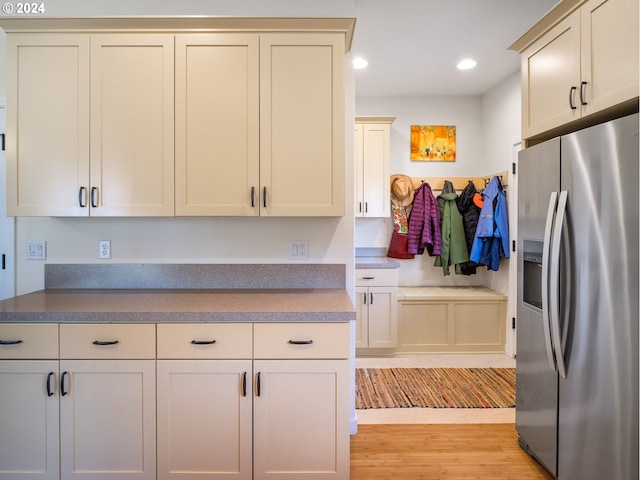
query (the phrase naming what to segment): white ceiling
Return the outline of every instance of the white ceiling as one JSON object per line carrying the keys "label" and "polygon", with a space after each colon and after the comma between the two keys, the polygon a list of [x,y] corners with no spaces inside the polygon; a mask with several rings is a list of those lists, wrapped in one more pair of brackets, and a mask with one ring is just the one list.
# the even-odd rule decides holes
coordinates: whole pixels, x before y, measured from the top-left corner
{"label": "white ceiling", "polygon": [[[356,23],[351,52],[353,58],[363,56],[370,62],[367,68],[355,71],[355,96],[405,96],[482,95],[518,70],[520,66],[519,54],[506,49],[556,4],[559,0],[355,0]],[[478,64],[474,70],[457,71],[456,64],[465,57],[474,58]]]}

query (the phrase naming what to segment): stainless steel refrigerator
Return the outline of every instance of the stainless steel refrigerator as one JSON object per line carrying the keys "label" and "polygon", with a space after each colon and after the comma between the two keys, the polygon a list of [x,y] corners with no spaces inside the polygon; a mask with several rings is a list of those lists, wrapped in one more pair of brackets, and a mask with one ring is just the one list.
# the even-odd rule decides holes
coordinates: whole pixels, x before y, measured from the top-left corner
{"label": "stainless steel refrigerator", "polygon": [[550,140],[521,151],[518,160],[518,283],[516,389],[516,426],[520,444],[559,480],[638,480],[638,379],[639,251],[638,230],[639,182],[638,113]]}

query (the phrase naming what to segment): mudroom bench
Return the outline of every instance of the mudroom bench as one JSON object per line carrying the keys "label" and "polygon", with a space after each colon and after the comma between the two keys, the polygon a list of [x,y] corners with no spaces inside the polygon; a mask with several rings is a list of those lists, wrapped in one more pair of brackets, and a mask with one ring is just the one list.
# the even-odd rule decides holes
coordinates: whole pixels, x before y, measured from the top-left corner
{"label": "mudroom bench", "polygon": [[398,287],[398,338],[397,353],[432,353],[505,352],[507,295],[485,287],[422,287]]}

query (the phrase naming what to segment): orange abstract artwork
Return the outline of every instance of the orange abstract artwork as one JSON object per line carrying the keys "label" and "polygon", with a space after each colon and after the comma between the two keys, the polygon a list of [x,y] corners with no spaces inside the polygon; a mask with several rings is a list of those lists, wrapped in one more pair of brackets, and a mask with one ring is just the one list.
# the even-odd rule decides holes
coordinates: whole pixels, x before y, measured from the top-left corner
{"label": "orange abstract artwork", "polygon": [[452,162],[456,160],[456,126],[415,125],[411,125],[411,161],[439,161]]}

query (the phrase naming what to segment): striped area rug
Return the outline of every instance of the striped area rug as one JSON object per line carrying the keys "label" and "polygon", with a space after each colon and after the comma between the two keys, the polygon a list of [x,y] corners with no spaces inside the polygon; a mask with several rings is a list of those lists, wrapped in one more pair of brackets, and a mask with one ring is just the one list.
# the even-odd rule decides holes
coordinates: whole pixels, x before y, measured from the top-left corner
{"label": "striped area rug", "polygon": [[504,408],[515,407],[515,368],[510,368],[356,368],[356,409],[425,407],[436,408]]}

